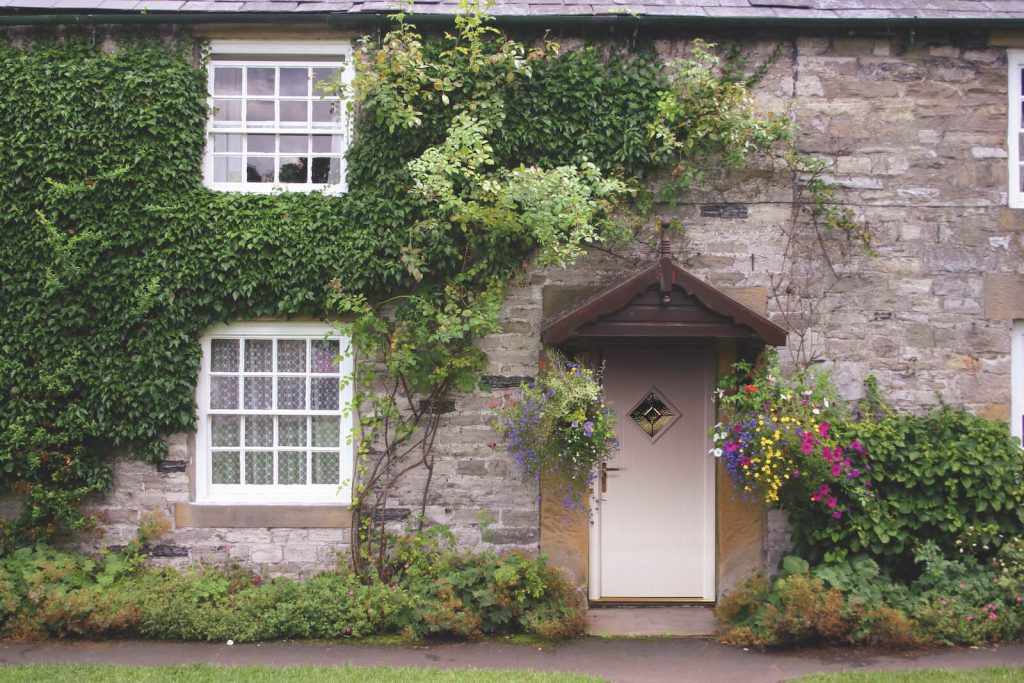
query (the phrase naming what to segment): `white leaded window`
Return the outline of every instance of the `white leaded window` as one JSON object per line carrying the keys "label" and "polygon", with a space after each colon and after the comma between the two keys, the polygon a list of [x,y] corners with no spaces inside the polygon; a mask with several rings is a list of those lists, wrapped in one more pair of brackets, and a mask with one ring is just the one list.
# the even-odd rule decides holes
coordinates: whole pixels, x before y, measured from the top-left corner
{"label": "white leaded window", "polygon": [[1024,320],[1015,320],[1013,326],[1011,356],[1011,387],[1012,395],[1011,418],[1011,433],[1024,441]]}
{"label": "white leaded window", "polygon": [[197,437],[197,498],[198,502],[321,503],[349,503],[353,460],[351,439],[352,419],[348,404],[351,400],[351,384],[345,380],[353,370],[347,340],[326,324],[325,323],[239,323],[212,328],[202,339],[202,362],[197,396],[199,427]]}
{"label": "white leaded window", "polygon": [[1024,160],[1021,155],[1024,144],[1024,118],[1021,113],[1024,106],[1024,80],[1021,75],[1024,68],[1024,50],[1008,50],[1008,82],[1009,104],[1008,118],[1009,126],[1008,134],[1009,178],[1009,206],[1013,208],[1024,208],[1024,175],[1021,168]]}
{"label": "white leaded window", "polygon": [[294,42],[221,40],[210,43],[209,89],[212,114],[208,127],[205,175],[207,185],[215,189],[254,192],[268,192],[278,189],[309,191],[341,192],[345,190],[345,159],[349,130],[346,103],[339,97],[327,94],[320,84],[339,79],[346,83],[351,80],[351,46],[349,42],[329,41]]}

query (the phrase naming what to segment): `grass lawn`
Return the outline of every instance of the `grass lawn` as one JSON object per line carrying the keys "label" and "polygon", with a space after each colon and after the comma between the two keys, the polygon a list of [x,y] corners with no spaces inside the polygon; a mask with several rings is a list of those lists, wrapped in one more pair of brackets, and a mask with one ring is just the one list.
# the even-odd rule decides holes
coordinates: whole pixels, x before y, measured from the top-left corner
{"label": "grass lawn", "polygon": [[576,674],[538,672],[522,670],[494,670],[472,669],[448,670],[412,667],[405,668],[348,666],[340,667],[290,667],[278,668],[263,666],[220,667],[213,665],[185,665],[150,667],[69,664],[65,665],[36,665],[0,667],[0,682],[24,683],[42,681],[72,681],[78,683],[293,683],[339,682],[344,683],[366,682],[381,683],[447,683],[451,682],[492,683],[562,683],[601,683],[604,679]]}
{"label": "grass lawn", "polygon": [[819,674],[794,680],[790,683],[1015,683],[1024,680],[1024,667],[997,667],[993,668],[954,671],[937,669],[929,670],[902,671],[844,672],[829,674]]}

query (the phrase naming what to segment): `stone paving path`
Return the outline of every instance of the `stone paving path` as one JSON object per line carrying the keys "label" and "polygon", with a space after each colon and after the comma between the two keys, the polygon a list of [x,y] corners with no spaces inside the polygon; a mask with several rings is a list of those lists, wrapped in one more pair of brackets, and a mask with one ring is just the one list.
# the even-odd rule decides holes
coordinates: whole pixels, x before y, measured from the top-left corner
{"label": "stone paving path", "polygon": [[630,639],[589,638],[557,647],[540,649],[532,647],[489,643],[418,646],[365,646],[348,644],[281,642],[229,646],[225,644],[116,641],[97,643],[33,643],[0,645],[0,664],[55,663],[110,663],[153,666],[182,663],[208,663],[224,665],[263,664],[276,666],[299,665],[329,666],[342,664],[439,667],[444,669],[469,667],[578,672],[604,676],[611,681],[653,683],[717,682],[771,683],[817,672],[848,670],[939,668],[961,669],[1003,665],[1024,666],[1024,645],[1004,645],[981,649],[953,649],[901,655],[877,655],[854,651],[839,651],[769,654],[726,647],[706,639]]}

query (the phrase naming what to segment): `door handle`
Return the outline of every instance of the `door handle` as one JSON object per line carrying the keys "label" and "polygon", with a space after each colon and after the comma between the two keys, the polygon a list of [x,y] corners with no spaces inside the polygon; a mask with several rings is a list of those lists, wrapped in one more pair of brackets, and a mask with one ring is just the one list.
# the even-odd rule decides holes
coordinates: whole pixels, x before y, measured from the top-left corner
{"label": "door handle", "polygon": [[619,471],[623,468],[612,467],[608,467],[603,461],[600,465],[600,485],[601,493],[605,493],[607,490],[607,472],[612,471]]}

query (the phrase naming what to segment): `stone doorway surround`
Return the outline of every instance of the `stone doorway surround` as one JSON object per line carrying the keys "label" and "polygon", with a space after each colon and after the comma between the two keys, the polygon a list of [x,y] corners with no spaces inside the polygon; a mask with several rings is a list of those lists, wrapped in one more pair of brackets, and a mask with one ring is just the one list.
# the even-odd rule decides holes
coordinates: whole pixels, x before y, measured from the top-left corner
{"label": "stone doorway surround", "polygon": [[[786,344],[786,330],[766,318],[766,292],[762,287],[726,292],[695,277],[671,259],[667,243],[663,239],[660,259],[638,272],[597,291],[578,288],[550,288],[544,290],[544,310],[548,318],[542,329],[541,341],[594,364],[599,362],[595,352],[603,339],[712,339],[717,377],[727,374],[738,359],[753,359],[766,345],[779,346]],[[727,591],[752,570],[763,568],[766,521],[764,505],[744,499],[735,489],[720,460],[715,471],[715,559],[717,596]],[[586,594],[589,575],[589,512],[565,510],[556,496],[547,495],[542,481],[540,549]],[[595,629],[615,613],[593,612]],[[643,610],[619,613],[619,619],[642,619]]]}

